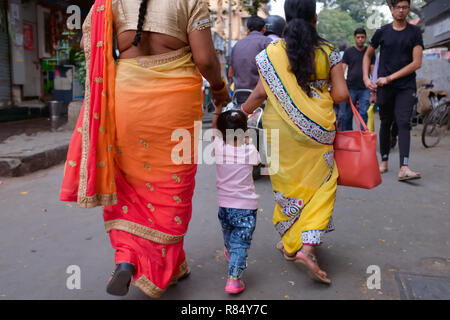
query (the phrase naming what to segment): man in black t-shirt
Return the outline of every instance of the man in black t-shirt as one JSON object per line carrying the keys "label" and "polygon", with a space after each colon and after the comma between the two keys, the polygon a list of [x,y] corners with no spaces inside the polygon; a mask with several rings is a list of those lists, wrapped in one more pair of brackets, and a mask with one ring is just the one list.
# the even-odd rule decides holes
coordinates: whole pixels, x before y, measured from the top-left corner
{"label": "man in black t-shirt", "polygon": [[[370,90],[366,88],[363,79],[362,64],[364,55],[367,49],[365,45],[366,41],[366,31],[362,28],[358,28],[354,33],[355,46],[349,48],[345,50],[342,61],[343,63],[344,73],[348,65],[347,84],[351,99],[354,105],[359,102],[358,110],[365,123],[367,123],[368,117],[367,113],[370,103]],[[344,113],[344,122],[343,129],[344,131],[353,130],[353,114],[349,104],[347,101]],[[370,74],[372,72],[375,61],[375,56],[372,56],[371,63]]]}
{"label": "man in black t-shirt", "polygon": [[[391,12],[394,19],[393,23],[383,26],[376,31],[364,56],[363,65],[364,83],[369,90],[377,90],[377,103],[380,108],[380,117],[381,123],[379,136],[380,140],[380,151],[382,159],[380,169],[381,173],[387,172],[390,147],[390,130],[394,117],[398,127],[398,139],[400,158],[400,169],[397,180],[401,181],[420,178],[420,173],[409,170],[410,134],[410,120],[415,98],[416,90],[415,71],[420,68],[422,63],[423,45],[421,29],[408,23],[406,19],[410,11],[410,0],[391,0]],[[369,66],[371,58],[378,47],[380,47],[380,59],[377,83],[369,79]]]}

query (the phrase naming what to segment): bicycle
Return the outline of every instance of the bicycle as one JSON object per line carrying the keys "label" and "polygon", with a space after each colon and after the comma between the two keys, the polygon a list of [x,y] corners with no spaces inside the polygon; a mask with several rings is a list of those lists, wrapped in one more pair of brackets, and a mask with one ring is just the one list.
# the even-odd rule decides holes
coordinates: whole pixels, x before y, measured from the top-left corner
{"label": "bicycle", "polygon": [[417,81],[417,90],[416,94],[415,103],[413,106],[413,110],[411,116],[410,123],[411,127],[416,126],[421,123],[423,124],[424,116],[420,112],[421,107],[419,105],[422,95],[425,94],[427,95],[430,102],[430,106],[431,108],[436,101],[435,98],[437,96],[433,93],[428,92],[434,88],[433,80],[423,79]]}
{"label": "bicycle", "polygon": [[424,124],[422,132],[422,143],[425,148],[430,148],[436,146],[445,134],[448,129],[448,121],[450,110],[450,100],[444,100],[438,101],[436,97],[432,103],[432,109],[428,115],[426,115],[423,121]]}

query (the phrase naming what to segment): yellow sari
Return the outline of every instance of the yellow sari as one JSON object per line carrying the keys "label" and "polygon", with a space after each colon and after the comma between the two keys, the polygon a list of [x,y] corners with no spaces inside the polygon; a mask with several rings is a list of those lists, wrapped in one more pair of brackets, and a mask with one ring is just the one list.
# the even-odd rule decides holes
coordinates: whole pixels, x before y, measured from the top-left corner
{"label": "yellow sari", "polygon": [[340,62],[340,54],[330,45],[323,45],[315,51],[316,79],[310,83],[314,95],[310,98],[298,84],[295,76],[290,70],[290,66],[286,51],[286,44],[282,39],[271,44],[256,57],[258,68],[268,99],[263,118],[263,125],[267,132],[267,142],[272,143],[272,130],[278,130],[279,140],[278,170],[270,175],[276,204],[273,216],[273,222],[282,239],[285,250],[290,254],[297,252],[304,244],[316,246],[322,244],[322,234],[333,230],[332,213],[334,205],[338,174],[333,155],[333,144],[335,136],[335,116],[332,99],[329,92],[330,78],[330,70]]}

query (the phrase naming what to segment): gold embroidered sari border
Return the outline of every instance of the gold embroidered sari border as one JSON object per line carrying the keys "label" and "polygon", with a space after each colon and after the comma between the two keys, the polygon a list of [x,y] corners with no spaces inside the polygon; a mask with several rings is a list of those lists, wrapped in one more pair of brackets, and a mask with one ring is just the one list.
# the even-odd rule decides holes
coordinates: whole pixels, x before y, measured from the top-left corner
{"label": "gold embroidered sari border", "polygon": [[91,29],[92,9],[91,11],[86,19],[86,25],[83,34],[84,48],[86,64],[86,75],[85,90],[84,109],[82,125],[82,147],[80,168],[80,172],[78,196],[78,204],[80,207],[84,207],[84,204],[88,202],[86,197],[87,187],[87,161],[89,146],[89,122],[90,100],[90,71],[91,73],[90,67],[91,53],[90,55],[91,47]]}
{"label": "gold embroidered sari border", "polygon": [[[139,279],[134,282],[134,285],[144,292],[147,295],[152,298],[160,298],[166,290],[160,288],[150,281],[146,276],[142,275]],[[176,275],[174,275],[168,285],[169,286],[176,285],[179,280],[187,275],[189,270],[186,260],[179,266],[179,273]]]}
{"label": "gold embroidered sari border", "polygon": [[140,278],[136,280],[134,284],[147,295],[152,298],[160,298],[165,291],[154,284],[146,277],[145,276],[141,276]]}
{"label": "gold embroidered sari border", "polygon": [[180,266],[179,269],[179,273],[173,276],[171,280],[168,285],[169,286],[177,284],[179,280],[185,277],[189,272],[188,264],[185,260]]}
{"label": "gold embroidered sari border", "polygon": [[109,206],[116,205],[117,203],[117,194],[115,193],[113,194],[96,194],[93,196],[81,196],[81,194],[78,198],[77,203],[80,208],[93,208],[97,206]]}
{"label": "gold embroidered sari border", "polygon": [[105,229],[107,233],[114,229],[117,230],[124,231],[129,233],[151,241],[162,244],[174,244],[180,242],[184,238],[184,234],[182,235],[170,235],[154,229],[126,220],[118,219],[114,219],[116,220],[105,221]]}

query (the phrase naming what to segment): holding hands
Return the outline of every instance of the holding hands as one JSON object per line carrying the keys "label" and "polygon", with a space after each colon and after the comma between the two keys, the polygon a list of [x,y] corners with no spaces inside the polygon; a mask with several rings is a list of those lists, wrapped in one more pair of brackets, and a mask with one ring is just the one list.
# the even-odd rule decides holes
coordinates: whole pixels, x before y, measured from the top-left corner
{"label": "holding hands", "polygon": [[216,129],[216,125],[217,119],[222,110],[222,108],[228,104],[231,100],[225,81],[222,80],[222,85],[218,87],[212,87],[212,94],[214,102],[215,108],[215,110],[213,116],[212,127]]}

